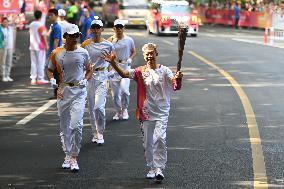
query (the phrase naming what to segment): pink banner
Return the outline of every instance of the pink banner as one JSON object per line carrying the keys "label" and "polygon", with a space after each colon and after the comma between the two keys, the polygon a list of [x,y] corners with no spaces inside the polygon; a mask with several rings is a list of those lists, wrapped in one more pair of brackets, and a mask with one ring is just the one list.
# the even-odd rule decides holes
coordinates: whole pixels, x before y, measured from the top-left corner
{"label": "pink banner", "polygon": [[[234,23],[234,11],[232,10],[225,10],[209,9],[211,8],[206,9],[200,6],[198,10],[200,18],[203,23],[210,23],[228,25],[233,25]],[[271,23],[271,15],[268,13],[253,12],[247,11],[241,11],[240,13],[239,26],[244,27],[250,27],[261,28],[270,27]]]}
{"label": "pink banner", "polygon": [[35,0],[26,0],[26,12],[32,13],[33,11],[34,13],[35,1]]}
{"label": "pink banner", "polygon": [[19,4],[18,0],[1,0],[0,3],[0,14],[5,14],[14,13],[18,14],[20,11]]}

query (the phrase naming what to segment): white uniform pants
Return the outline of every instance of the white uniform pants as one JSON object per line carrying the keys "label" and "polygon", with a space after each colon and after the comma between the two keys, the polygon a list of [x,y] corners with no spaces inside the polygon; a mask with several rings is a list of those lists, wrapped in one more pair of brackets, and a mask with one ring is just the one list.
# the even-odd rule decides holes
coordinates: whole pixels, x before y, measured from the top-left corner
{"label": "white uniform pants", "polygon": [[78,87],[64,87],[63,92],[64,99],[58,99],[57,104],[60,121],[60,133],[62,145],[63,150],[66,155],[73,156],[78,156],[81,146],[82,135],[83,121],[83,117],[86,101],[87,92],[85,87],[82,89]]}
{"label": "white uniform pants", "polygon": [[144,133],[143,144],[145,151],[145,155],[147,166],[148,166],[153,169],[154,168],[158,168],[165,169],[166,164],[167,160],[166,136],[167,122],[159,120],[155,121],[147,121],[143,122],[143,129]]}
{"label": "white uniform pants", "polygon": [[110,84],[112,96],[114,107],[115,108],[117,112],[119,112],[124,109],[127,109],[129,104],[129,98],[130,94],[129,90],[130,84],[130,79],[128,78],[123,78],[120,80],[110,80]]}
{"label": "white uniform pants", "polygon": [[46,54],[45,50],[41,50],[37,51],[36,50],[32,50],[30,51],[31,63],[30,78],[33,80],[39,79],[37,80],[43,80],[44,78],[44,69],[46,58]]}
{"label": "white uniform pants", "polygon": [[5,49],[0,49],[0,60],[1,70],[2,78],[9,77],[10,77],[10,74],[12,66],[13,54],[13,50],[11,49],[7,49],[3,48]]}
{"label": "white uniform pants", "polygon": [[94,134],[95,137],[97,133],[102,134],[104,133],[105,127],[106,118],[105,117],[105,106],[106,102],[107,88],[106,81],[102,82],[93,78],[91,78],[88,82],[88,101],[89,107],[90,121],[93,134]]}

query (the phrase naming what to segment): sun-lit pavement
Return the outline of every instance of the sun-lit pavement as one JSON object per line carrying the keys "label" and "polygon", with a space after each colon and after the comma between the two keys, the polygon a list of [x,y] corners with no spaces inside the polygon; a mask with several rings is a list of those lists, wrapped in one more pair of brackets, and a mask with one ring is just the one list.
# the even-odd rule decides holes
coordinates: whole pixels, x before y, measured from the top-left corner
{"label": "sun-lit pavement", "polygon": [[[15,82],[9,83],[0,82],[0,161],[2,162],[0,172],[0,188],[75,188],[105,188],[109,189],[118,188],[140,189],[151,188],[176,188],[180,189],[195,188],[227,188],[257,188],[254,182],[256,170],[261,170],[266,176],[269,188],[283,188],[284,151],[283,88],[284,79],[283,72],[284,68],[282,59],[283,49],[235,40],[235,38],[248,40],[257,38],[261,42],[262,31],[243,29],[239,31],[218,26],[205,26],[200,29],[199,37],[193,38],[188,36],[184,53],[182,68],[184,74],[182,90],[173,94],[167,135],[168,155],[167,169],[165,171],[166,181],[161,185],[156,185],[153,181],[144,179],[146,171],[139,125],[135,118],[135,84],[131,83],[131,92],[130,117],[129,121],[112,122],[113,112],[110,94],[107,98],[107,125],[105,136],[106,144],[102,146],[97,146],[91,143],[91,135],[87,108],[84,120],[85,124],[82,146],[79,161],[81,170],[77,175],[60,169],[63,158],[58,132],[58,118],[55,104],[46,104],[50,102],[48,98],[52,95],[52,90],[49,85],[31,86],[29,76],[29,64],[28,40],[26,31],[19,32],[17,44],[23,55],[13,68],[12,73]],[[133,66],[137,66],[143,63],[141,52],[142,45],[147,42],[155,42],[158,46],[160,63],[175,69],[177,60],[177,36],[165,36],[159,37],[147,34],[145,30],[127,29],[128,34],[134,37],[138,54]],[[16,124],[44,105],[48,108],[23,124]],[[257,161],[253,158],[260,158],[252,151],[254,143],[263,148],[260,152],[265,162]],[[259,138],[255,138],[250,132],[252,128],[257,128],[259,132]],[[248,125],[247,117],[256,119],[256,125]],[[249,105],[244,103],[249,102],[253,112],[245,112]],[[213,64],[211,65],[196,56],[197,54]],[[108,37],[111,33],[111,29],[107,28],[105,33]],[[243,90],[244,94],[240,95],[236,88]],[[262,169],[254,169],[253,164],[257,167]],[[236,82],[230,82],[233,78]]]}

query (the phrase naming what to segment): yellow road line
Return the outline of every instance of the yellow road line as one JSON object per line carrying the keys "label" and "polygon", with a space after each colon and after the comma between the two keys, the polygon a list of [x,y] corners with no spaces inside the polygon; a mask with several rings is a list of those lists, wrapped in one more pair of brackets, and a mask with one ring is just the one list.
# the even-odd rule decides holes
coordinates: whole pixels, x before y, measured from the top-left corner
{"label": "yellow road line", "polygon": [[229,81],[237,93],[240,99],[244,109],[247,121],[247,125],[249,130],[249,134],[252,153],[253,166],[254,180],[254,188],[257,189],[267,189],[268,187],[267,180],[266,171],[263,153],[261,144],[261,140],[258,127],[254,113],[250,102],[247,96],[239,84],[230,74],[213,63],[204,58],[196,53],[192,51],[189,51],[188,53],[215,69]]}

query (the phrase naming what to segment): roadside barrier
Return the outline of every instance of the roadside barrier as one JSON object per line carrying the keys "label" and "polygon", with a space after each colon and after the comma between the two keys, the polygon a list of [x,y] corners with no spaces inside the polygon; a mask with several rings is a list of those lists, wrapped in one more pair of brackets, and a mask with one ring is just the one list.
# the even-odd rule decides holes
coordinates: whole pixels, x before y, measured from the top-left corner
{"label": "roadside barrier", "polygon": [[273,45],[276,40],[284,40],[284,15],[280,13],[276,12],[275,11],[272,15],[272,25],[269,29],[269,44],[271,44]]}

